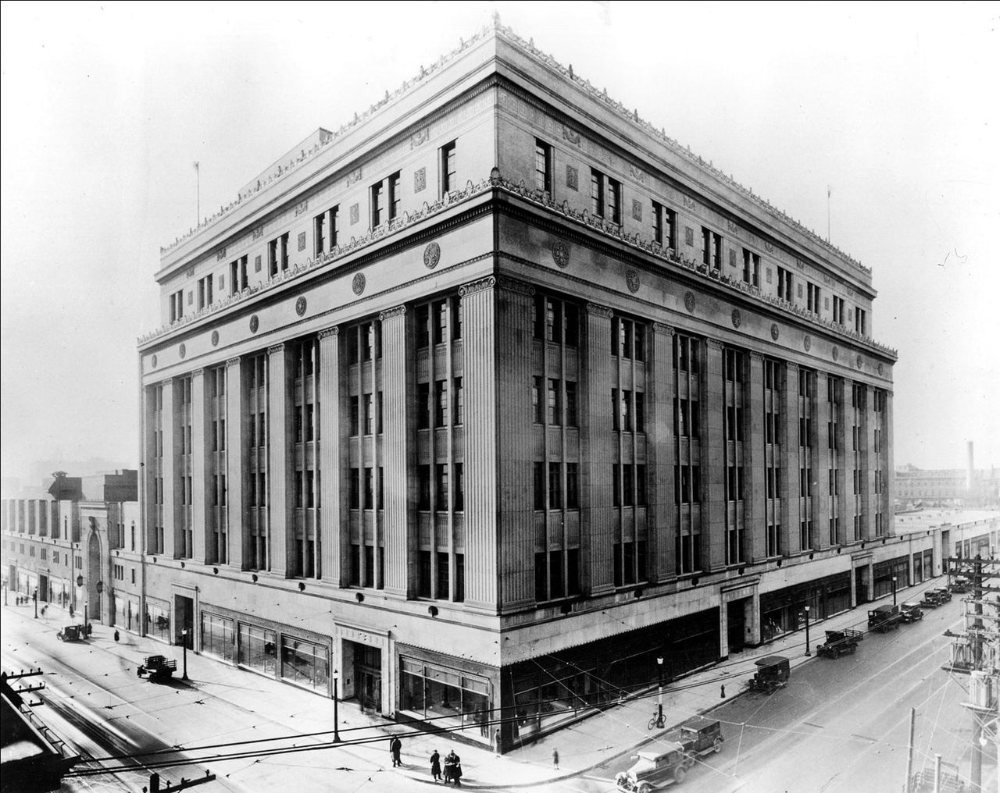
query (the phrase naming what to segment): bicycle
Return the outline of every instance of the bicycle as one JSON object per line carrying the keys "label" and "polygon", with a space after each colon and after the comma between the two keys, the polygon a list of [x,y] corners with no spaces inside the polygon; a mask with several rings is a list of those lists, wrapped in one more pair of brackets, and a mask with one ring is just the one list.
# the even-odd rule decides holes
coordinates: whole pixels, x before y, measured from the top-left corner
{"label": "bicycle", "polygon": [[665,725],[665,717],[657,711],[655,711],[653,716],[649,721],[646,728],[651,731],[655,728],[658,729],[663,729]]}

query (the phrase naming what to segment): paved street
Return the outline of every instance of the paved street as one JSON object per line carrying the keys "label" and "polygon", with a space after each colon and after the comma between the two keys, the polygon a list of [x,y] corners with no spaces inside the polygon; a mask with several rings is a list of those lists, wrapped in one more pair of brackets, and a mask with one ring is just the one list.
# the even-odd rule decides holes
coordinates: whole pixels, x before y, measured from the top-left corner
{"label": "paved street", "polygon": [[[655,691],[501,758],[441,735],[415,734],[406,726],[364,718],[352,702],[340,705],[340,745],[331,746],[332,702],[308,693],[189,653],[189,680],[157,684],[138,678],[134,670],[145,654],[156,651],[178,659],[178,678],[182,670],[182,651],[123,633],[116,644],[109,629],[98,625],[90,642],[63,645],[54,636],[64,617],[33,618],[30,608],[4,608],[2,657],[5,670],[43,667],[47,707],[38,709],[56,730],[88,756],[139,756],[132,772],[69,780],[64,790],[141,790],[157,763],[185,763],[161,769],[164,781],[216,773],[218,781],[204,790],[269,791],[294,781],[295,790],[421,791],[430,782],[426,759],[435,748],[443,755],[453,746],[462,755],[467,787],[493,789],[516,788],[601,793],[614,789],[614,775],[631,765],[630,753],[658,745],[645,726],[656,704]],[[901,790],[905,774],[910,707],[918,709],[914,769],[933,762],[934,752],[968,772],[971,720],[960,704],[968,679],[941,671],[950,649],[944,630],[958,627],[962,606],[958,600],[928,613],[923,621],[884,635],[868,634],[855,653],[835,660],[805,656],[804,635],[794,634],[677,682],[664,696],[669,725],[708,708],[722,723],[726,742],[721,754],[703,757],[682,784],[685,791],[820,791],[852,793]],[[794,660],[789,686],[772,695],[740,694],[753,667],[754,656],[779,652]],[[828,628],[862,627],[867,613],[861,608],[814,627],[810,641],[813,650]],[[392,769],[388,761],[388,733],[402,734],[404,769]],[[985,757],[983,779],[996,787],[996,771],[991,752]],[[552,749],[560,752],[560,769],[552,767]]]}

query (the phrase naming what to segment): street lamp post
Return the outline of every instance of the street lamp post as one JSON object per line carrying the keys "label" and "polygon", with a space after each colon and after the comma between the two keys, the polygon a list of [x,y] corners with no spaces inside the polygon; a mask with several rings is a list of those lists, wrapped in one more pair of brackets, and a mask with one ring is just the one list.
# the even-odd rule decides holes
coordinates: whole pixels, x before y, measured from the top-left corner
{"label": "street lamp post", "polygon": [[658,729],[662,729],[664,725],[663,704],[662,697],[663,675],[663,669],[664,659],[661,655],[657,657],[658,673],[658,711],[656,725]]}
{"label": "street lamp post", "polygon": [[34,604],[34,618],[37,619],[38,617],[38,594],[37,587],[33,590],[32,597]]}
{"label": "street lamp post", "polygon": [[334,714],[334,731],[333,742],[340,742],[339,731],[338,697],[338,690],[339,674],[337,670],[335,670],[333,680],[333,692]]}
{"label": "street lamp post", "polygon": [[187,657],[188,631],[189,630],[185,629],[181,631],[183,655],[183,667],[182,680],[188,680],[187,667]]}
{"label": "street lamp post", "polygon": [[104,586],[102,581],[98,581],[96,585],[96,590],[98,594],[99,598],[98,621],[103,623],[102,615],[103,611],[103,607],[102,596]]}
{"label": "street lamp post", "polygon": [[804,608],[805,620],[806,651],[804,655],[809,656],[811,655],[810,647],[809,620],[810,606],[806,604]]}
{"label": "street lamp post", "polygon": [[897,577],[893,575],[892,580],[892,585],[893,603],[894,607],[897,603],[897,594],[896,590],[897,584]]}

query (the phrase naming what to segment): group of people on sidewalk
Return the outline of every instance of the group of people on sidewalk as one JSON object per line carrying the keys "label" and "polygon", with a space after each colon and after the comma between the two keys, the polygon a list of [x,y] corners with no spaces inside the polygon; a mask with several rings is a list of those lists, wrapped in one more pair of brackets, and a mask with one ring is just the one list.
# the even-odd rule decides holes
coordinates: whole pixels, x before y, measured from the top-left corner
{"label": "group of people on sidewalk", "polygon": [[[443,776],[442,771],[441,757],[436,749],[430,756],[430,771],[435,782],[442,781],[446,784],[453,781],[457,787],[461,787],[461,778],[463,774],[460,757],[452,749],[444,759]],[[402,744],[399,736],[393,736],[390,741],[390,753],[393,767],[402,767],[401,754]]]}

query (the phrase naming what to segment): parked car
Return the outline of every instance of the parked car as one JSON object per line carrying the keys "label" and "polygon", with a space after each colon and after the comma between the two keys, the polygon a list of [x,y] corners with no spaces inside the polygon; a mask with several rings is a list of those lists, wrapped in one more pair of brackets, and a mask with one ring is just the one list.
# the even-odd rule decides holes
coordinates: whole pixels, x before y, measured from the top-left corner
{"label": "parked car", "polygon": [[966,576],[958,575],[947,588],[952,593],[963,594],[969,592],[971,588],[971,581]]}
{"label": "parked car", "polygon": [[91,630],[89,626],[81,624],[65,625],[57,634],[57,638],[62,641],[84,641],[90,634]]}
{"label": "parked car", "polygon": [[748,683],[750,691],[761,691],[768,694],[774,693],[777,689],[785,686],[790,676],[790,668],[789,659],[776,655],[762,658],[754,662],[758,670]]}
{"label": "parked car", "polygon": [[931,592],[936,593],[937,597],[943,602],[951,602],[952,596],[947,587],[936,587],[928,590],[929,594]]}
{"label": "parked car", "polygon": [[884,633],[889,631],[898,629],[901,620],[900,613],[898,606],[892,605],[883,605],[875,608],[868,612],[868,628],[873,631]]}
{"label": "parked car", "polygon": [[863,638],[863,632],[852,629],[826,631],[826,642],[816,648],[817,656],[836,659],[843,654],[852,654],[857,650],[857,645]]}
{"label": "parked car", "polygon": [[619,773],[616,777],[616,789],[622,793],[648,793],[674,783],[682,782],[690,768],[694,765],[695,759],[680,743],[669,742],[662,745],[661,752],[640,752],[631,758],[636,761],[627,771]]}
{"label": "parked car", "polygon": [[913,601],[904,602],[900,608],[900,615],[902,623],[912,623],[921,620],[924,614],[920,606],[922,604]]}

